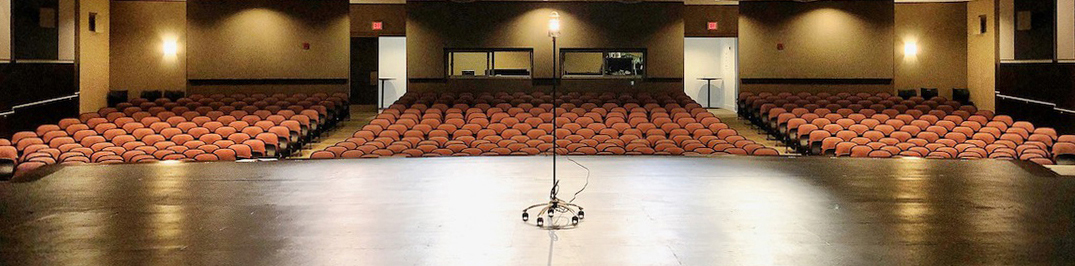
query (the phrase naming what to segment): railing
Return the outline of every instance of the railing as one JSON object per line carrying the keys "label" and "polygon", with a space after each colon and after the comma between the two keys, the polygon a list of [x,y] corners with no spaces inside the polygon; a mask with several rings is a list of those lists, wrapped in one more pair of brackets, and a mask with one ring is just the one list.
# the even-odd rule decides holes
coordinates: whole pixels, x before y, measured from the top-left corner
{"label": "railing", "polygon": [[1030,103],[1052,107],[1053,110],[1061,113],[1070,114],[1075,114],[1075,110],[1068,109],[1062,108],[1057,106],[1057,104],[1048,102],[1019,97],[1000,94],[1001,93],[996,93],[996,97],[1001,99],[1021,101],[1026,103]]}
{"label": "railing", "polygon": [[16,113],[17,110],[20,109],[40,105],[61,101],[77,98],[81,95],[77,92],[71,95],[54,98],[23,104],[13,106],[9,111],[4,112],[0,112],[0,117],[6,117]]}
{"label": "railing", "polygon": [[1000,94],[999,92],[995,94],[997,98],[1012,100],[1022,101],[1026,103],[1034,103],[1036,104],[1050,106],[1055,108],[1057,104],[1048,102],[1036,100],[1025,98],[1013,96],[1006,95]]}

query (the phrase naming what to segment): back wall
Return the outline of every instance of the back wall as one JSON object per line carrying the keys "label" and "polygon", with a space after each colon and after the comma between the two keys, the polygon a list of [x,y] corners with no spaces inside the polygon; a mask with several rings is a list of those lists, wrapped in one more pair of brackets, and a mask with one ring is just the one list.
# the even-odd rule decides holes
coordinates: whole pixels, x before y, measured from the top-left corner
{"label": "back wall", "polygon": [[[671,2],[646,2],[637,4],[580,2],[487,2],[465,3],[412,1],[407,3],[407,38],[408,78],[412,81],[409,88],[432,89],[448,87],[498,87],[509,86],[513,88],[534,86],[530,81],[460,81],[461,85],[446,79],[445,48],[534,48],[534,77],[537,83],[553,78],[551,40],[547,33],[547,24],[551,13],[555,11],[561,16],[562,33],[558,41],[558,48],[647,48],[647,81],[633,84],[638,87],[667,87],[682,91],[684,30],[682,16],[683,4]],[[632,86],[629,81],[575,81],[565,82],[565,86],[575,86],[579,88]]]}
{"label": "back wall", "polygon": [[742,90],[793,90],[797,88],[813,90],[868,90],[891,91],[894,74],[893,53],[894,5],[892,1],[826,1],[806,3],[792,2],[759,2],[741,1],[739,9],[739,26]]}
{"label": "back wall", "polygon": [[346,91],[349,74],[349,46],[350,28],[349,3],[345,0],[276,1],[272,0],[189,0],[187,4],[187,76],[192,89],[197,93],[199,89],[226,92],[231,88],[264,88],[269,91],[287,91],[300,90],[308,85],[311,90]]}

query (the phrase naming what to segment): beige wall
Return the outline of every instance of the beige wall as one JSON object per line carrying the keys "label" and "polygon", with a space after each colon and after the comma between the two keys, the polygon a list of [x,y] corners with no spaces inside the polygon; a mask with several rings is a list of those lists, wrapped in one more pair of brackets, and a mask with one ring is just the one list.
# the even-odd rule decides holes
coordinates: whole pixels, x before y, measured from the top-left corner
{"label": "beige wall", "polygon": [[[967,12],[967,54],[967,85],[971,92],[971,99],[980,109],[995,110],[996,62],[996,39],[995,0],[976,0],[968,3]],[[979,15],[987,15],[987,27],[986,34],[978,34]]]}
{"label": "beige wall", "polygon": [[[11,48],[12,44],[11,33],[12,35],[10,19],[9,21],[4,23],[0,23],[0,60],[7,61],[12,59]],[[0,17],[9,18],[11,17],[11,0],[0,0]]]}
{"label": "beige wall", "polygon": [[[893,3],[889,1],[823,1],[807,3],[791,2],[752,2],[742,1],[740,5],[739,34],[740,38],[741,78],[776,79],[831,79],[876,78],[888,79],[893,77]],[[779,43],[784,44],[785,50],[776,49]]]}
{"label": "beige wall", "polygon": [[[686,5],[683,11],[684,28],[686,37],[736,37],[738,34],[738,25],[739,7],[736,5]],[[708,30],[708,22],[717,22],[718,26],[717,30]]]}
{"label": "beige wall", "polygon": [[[465,4],[446,2],[424,2],[412,1],[407,3],[407,15],[408,79],[445,79],[444,48],[534,48],[534,78],[553,78],[552,61],[552,45],[546,29],[550,14],[555,10],[561,16],[562,34],[558,41],[559,48],[647,48],[647,77],[675,79],[669,87],[678,90],[682,89],[684,33],[682,15],[683,3],[652,3],[626,4],[610,2],[595,3],[569,2],[481,2]],[[412,83],[411,87],[436,87],[427,83]]]}
{"label": "beige wall", "polygon": [[[941,88],[941,95],[950,97],[952,88],[971,87],[968,63],[978,59],[967,51],[971,44],[965,35],[969,28],[963,19],[969,17],[967,3],[907,3],[895,4],[889,1],[830,1],[808,3],[786,2],[740,2],[740,48],[741,76],[744,80],[743,91],[891,91],[895,88]],[[917,56],[905,56],[904,49],[907,42],[914,42],[918,48]],[[781,42],[786,47],[782,52],[776,48]]]}
{"label": "beige wall", "polygon": [[[350,9],[351,37],[403,36],[406,34],[406,13],[404,4],[351,4]],[[382,22],[383,30],[379,31],[372,30],[372,21]]]}
{"label": "beige wall", "polygon": [[350,87],[346,84],[289,84],[285,83],[281,84],[211,84],[189,85],[187,90],[188,94],[214,94],[218,93],[225,94],[246,93],[244,94],[257,93],[263,93],[267,94],[282,93],[288,94],[293,93],[308,93],[322,92],[331,93],[342,92],[347,93]]}
{"label": "beige wall", "polygon": [[[300,1],[251,0],[239,1],[190,0],[187,4],[187,66],[189,79],[347,79],[349,75],[349,48],[350,25],[348,0]],[[303,43],[310,43],[310,50],[303,50]]]}
{"label": "beige wall", "polygon": [[[81,0],[79,10],[80,14],[78,31],[81,31],[79,35],[79,68],[80,112],[91,112],[106,106],[106,96],[109,89],[109,19],[110,9],[110,0]],[[97,21],[98,32],[88,32],[88,20],[90,12],[98,14]]]}
{"label": "beige wall", "polygon": [[[938,88],[942,96],[950,97],[952,88],[967,88],[967,38],[966,34],[968,26],[965,22],[967,15],[967,3],[909,3],[895,5],[895,73],[893,84],[896,89]],[[909,43],[915,44],[918,51],[916,55],[905,54],[905,46]]]}
{"label": "beige wall", "polygon": [[[186,53],[185,49],[186,39],[186,2],[152,1],[114,1],[110,9],[113,18],[110,44],[111,50],[110,76],[113,90],[128,90],[131,96],[136,97],[144,90],[186,90]],[[177,44],[177,53],[173,55],[164,54],[164,42],[173,42]]]}

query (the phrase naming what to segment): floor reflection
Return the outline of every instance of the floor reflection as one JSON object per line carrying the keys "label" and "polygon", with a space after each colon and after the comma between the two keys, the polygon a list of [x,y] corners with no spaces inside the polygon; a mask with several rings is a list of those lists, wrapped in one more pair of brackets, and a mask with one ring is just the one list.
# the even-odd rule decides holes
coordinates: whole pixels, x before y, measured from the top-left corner
{"label": "floor reflection", "polygon": [[[753,265],[863,265],[893,262],[923,265],[998,264],[1058,264],[1075,251],[1072,243],[1075,191],[1073,180],[1034,176],[1011,162],[939,160],[836,160],[824,158],[763,158],[573,157],[591,170],[589,187],[575,201],[587,209],[586,219],[572,230],[545,230],[519,220],[520,209],[548,196],[550,166],[546,157],[456,158],[351,160],[230,164],[181,164],[66,168],[42,180],[1,186],[0,264],[231,264],[502,265],[535,264],[557,265],[718,264]],[[584,185],[585,170],[562,167],[563,195]],[[557,216],[555,224],[570,224],[570,216]]]}

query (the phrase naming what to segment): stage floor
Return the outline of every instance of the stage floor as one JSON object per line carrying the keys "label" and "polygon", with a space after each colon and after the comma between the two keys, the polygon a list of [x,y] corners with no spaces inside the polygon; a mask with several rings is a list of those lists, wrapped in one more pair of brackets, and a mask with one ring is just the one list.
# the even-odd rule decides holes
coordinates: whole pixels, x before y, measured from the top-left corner
{"label": "stage floor", "polygon": [[[641,265],[1001,265],[1068,264],[1075,260],[1075,179],[1059,177],[1037,165],[1005,161],[728,157],[571,157],[591,170],[589,186],[575,201],[586,208],[587,218],[577,228],[551,233],[520,221],[523,207],[548,198],[551,157],[404,158],[243,163],[200,163],[65,167],[35,182],[0,184],[0,265],[358,265]],[[586,171],[569,161],[561,160],[562,195],[568,198],[585,182]]]}

